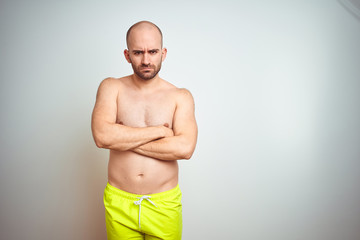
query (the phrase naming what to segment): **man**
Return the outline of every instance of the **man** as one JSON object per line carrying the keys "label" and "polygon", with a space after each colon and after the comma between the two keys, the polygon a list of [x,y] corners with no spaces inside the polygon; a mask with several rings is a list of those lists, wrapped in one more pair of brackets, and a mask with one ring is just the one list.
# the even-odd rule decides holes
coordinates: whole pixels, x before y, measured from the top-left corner
{"label": "man", "polygon": [[194,103],[191,93],[185,89],[180,89],[159,77],[158,73],[167,53],[167,49],[162,46],[162,32],[154,23],[143,21],[135,24],[128,30],[126,39],[128,49],[124,50],[125,59],[132,65],[134,74],[121,78],[107,78],[100,84],[92,117],[92,130],[95,142],[98,147],[110,149],[110,156],[108,166],[108,183],[105,189],[104,198],[104,203],[106,211],[106,223],[108,239],[181,239],[182,225],[182,215],[181,194],[178,184],[178,159],[190,159],[194,151],[197,139],[197,126],[194,114]]}

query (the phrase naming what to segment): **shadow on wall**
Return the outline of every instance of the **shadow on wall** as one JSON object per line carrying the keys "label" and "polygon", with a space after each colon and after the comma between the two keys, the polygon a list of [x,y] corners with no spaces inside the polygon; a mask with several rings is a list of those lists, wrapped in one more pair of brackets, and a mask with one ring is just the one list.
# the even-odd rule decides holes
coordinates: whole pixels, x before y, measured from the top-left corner
{"label": "shadow on wall", "polygon": [[352,0],[338,0],[338,1],[344,8],[346,10],[352,15],[359,21],[360,21],[360,1]]}
{"label": "shadow on wall", "polygon": [[86,239],[90,240],[94,239],[106,239],[105,216],[105,212],[103,204],[103,192],[107,182],[107,169],[108,151],[98,149],[94,143],[89,129],[81,128],[80,137],[76,142],[84,144],[79,144],[76,154],[76,168],[74,179],[78,182],[72,186],[72,192],[77,195],[72,197],[72,200],[76,200],[76,205],[72,207],[74,211],[73,219],[71,220],[74,225],[71,232],[77,236],[71,236],[71,239]]}

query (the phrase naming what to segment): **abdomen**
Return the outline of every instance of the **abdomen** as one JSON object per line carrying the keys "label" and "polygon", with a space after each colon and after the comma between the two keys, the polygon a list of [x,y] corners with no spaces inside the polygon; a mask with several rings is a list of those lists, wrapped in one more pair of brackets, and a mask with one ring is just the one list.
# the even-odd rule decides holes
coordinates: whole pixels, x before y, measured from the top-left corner
{"label": "abdomen", "polygon": [[177,161],[164,161],[155,159],[140,155],[131,151],[120,152],[118,151],[110,150],[110,157],[108,165],[108,180],[111,185],[128,192],[139,194],[148,194],[166,191],[175,187],[178,182],[178,166]]}

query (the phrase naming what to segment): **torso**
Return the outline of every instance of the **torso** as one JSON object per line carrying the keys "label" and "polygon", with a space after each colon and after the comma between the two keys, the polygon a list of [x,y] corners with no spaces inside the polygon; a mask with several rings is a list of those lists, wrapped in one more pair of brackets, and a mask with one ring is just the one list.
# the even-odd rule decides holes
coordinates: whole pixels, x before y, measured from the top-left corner
{"label": "torso", "polygon": [[[178,182],[178,166],[177,161],[164,161],[140,155],[131,151],[119,152],[121,151],[110,150],[110,157],[108,167],[108,181],[113,186],[128,192],[139,194],[150,194],[165,191],[174,188]],[[172,128],[172,122],[176,106],[175,96],[177,88],[163,80],[158,88],[149,92],[141,91],[134,86],[130,77],[119,79],[118,83],[119,93],[117,99],[117,123],[133,127],[144,127],[162,125],[166,123]]]}

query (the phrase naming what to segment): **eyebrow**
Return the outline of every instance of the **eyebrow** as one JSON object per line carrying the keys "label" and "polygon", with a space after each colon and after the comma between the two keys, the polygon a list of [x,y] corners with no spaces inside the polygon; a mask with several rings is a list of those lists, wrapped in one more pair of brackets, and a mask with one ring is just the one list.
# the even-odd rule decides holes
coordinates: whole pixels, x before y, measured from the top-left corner
{"label": "eyebrow", "polygon": [[[139,52],[143,53],[145,51],[141,50],[132,50],[133,53]],[[149,52],[152,51],[156,51],[157,52],[161,50],[159,49],[152,49],[148,50]]]}

